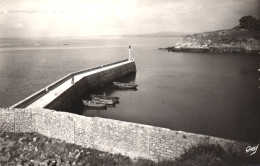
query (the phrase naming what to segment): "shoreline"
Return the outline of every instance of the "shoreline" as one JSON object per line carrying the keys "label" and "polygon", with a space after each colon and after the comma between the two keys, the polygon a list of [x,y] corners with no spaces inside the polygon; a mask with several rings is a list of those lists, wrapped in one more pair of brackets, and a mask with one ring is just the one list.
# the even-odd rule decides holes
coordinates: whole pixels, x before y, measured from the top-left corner
{"label": "shoreline", "polygon": [[182,38],[179,42],[172,46],[165,48],[159,48],[160,50],[163,49],[173,52],[194,52],[205,53],[203,52],[210,53],[226,53],[237,54],[256,55],[260,55],[260,40],[259,31],[255,30],[255,31],[251,30],[232,28],[234,29],[229,29],[209,32],[205,32],[196,34],[188,35]]}
{"label": "shoreline", "polygon": [[255,56],[260,55],[260,50],[246,50],[242,48],[230,47],[177,47],[173,46],[171,47],[163,48],[159,48],[159,50],[167,50],[169,52],[183,52],[200,53],[223,53],[238,54],[255,55]]}

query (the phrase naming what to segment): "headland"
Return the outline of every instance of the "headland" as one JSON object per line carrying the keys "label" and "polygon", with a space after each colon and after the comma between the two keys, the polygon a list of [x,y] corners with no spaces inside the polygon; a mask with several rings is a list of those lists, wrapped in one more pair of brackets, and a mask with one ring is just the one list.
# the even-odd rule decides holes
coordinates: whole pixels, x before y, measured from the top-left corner
{"label": "headland", "polygon": [[194,34],[183,37],[181,41],[177,43],[173,46],[165,48],[159,48],[167,50],[173,52],[199,52],[222,53],[232,53],[243,54],[260,55],[260,37],[259,20],[255,19],[256,20],[254,24],[249,20],[254,18],[251,16],[245,16],[240,19],[240,25],[230,29],[208,32]]}

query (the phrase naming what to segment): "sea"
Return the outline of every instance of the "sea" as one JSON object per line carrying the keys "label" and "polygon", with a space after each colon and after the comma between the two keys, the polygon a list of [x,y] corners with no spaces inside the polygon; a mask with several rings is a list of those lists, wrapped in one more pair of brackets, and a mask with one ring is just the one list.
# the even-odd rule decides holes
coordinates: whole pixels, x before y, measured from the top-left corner
{"label": "sea", "polygon": [[[173,130],[190,132],[253,143],[260,143],[260,57],[240,54],[224,54],[171,52],[157,49],[172,46],[182,38],[178,37],[55,37],[50,38],[0,38],[0,107],[9,107],[69,73],[121,60],[128,58],[128,45],[132,46],[132,55],[135,59],[137,70],[136,75],[125,79],[139,85],[137,90],[119,90],[111,86],[104,87],[91,92],[87,92],[67,111],[86,116],[95,116],[168,128]],[[113,107],[109,107],[105,110],[93,109],[83,106],[81,99],[89,99],[92,93],[116,96],[120,97],[120,103]]]}

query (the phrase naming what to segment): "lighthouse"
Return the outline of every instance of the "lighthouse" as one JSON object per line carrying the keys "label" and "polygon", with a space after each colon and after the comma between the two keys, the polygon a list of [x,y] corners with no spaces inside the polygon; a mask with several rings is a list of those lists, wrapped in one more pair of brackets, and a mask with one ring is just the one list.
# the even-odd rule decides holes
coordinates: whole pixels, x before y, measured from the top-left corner
{"label": "lighthouse", "polygon": [[131,55],[131,51],[132,49],[130,45],[129,48],[129,55],[128,60],[131,61],[132,59]]}

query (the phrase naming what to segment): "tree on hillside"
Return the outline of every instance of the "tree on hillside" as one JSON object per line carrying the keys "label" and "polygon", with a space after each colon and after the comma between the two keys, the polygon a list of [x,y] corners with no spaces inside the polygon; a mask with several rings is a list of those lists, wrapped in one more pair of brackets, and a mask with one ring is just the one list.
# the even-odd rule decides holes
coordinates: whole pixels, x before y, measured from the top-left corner
{"label": "tree on hillside", "polygon": [[255,17],[251,16],[244,16],[239,20],[240,24],[239,25],[241,29],[255,30],[259,30],[259,19],[258,21]]}

